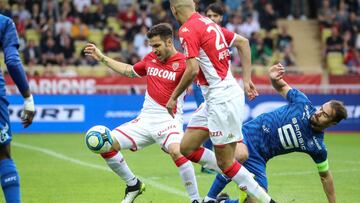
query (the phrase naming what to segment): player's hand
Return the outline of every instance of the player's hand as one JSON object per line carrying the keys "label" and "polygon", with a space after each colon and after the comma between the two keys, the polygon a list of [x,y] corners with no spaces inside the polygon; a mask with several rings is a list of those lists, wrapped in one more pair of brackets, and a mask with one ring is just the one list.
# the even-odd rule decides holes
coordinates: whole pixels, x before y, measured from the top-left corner
{"label": "player's hand", "polygon": [[259,94],[258,93],[254,84],[250,79],[248,82],[245,82],[244,80],[244,89],[247,96],[250,101],[254,100]]}
{"label": "player's hand", "polygon": [[103,56],[102,52],[93,44],[89,43],[87,43],[86,48],[85,46],[84,52],[86,56],[90,56],[94,58],[95,60],[100,61],[100,60]]}
{"label": "player's hand", "polygon": [[175,117],[174,114],[173,110],[176,106],[177,102],[175,98],[174,100],[171,96],[168,102],[167,101],[166,107],[168,112],[173,118]]}
{"label": "player's hand", "polygon": [[25,98],[24,101],[23,110],[21,114],[21,119],[23,127],[26,128],[30,125],[31,125],[35,114],[35,110],[34,101],[32,95],[30,95],[30,97]]}
{"label": "player's hand", "polygon": [[278,80],[282,79],[285,73],[285,68],[282,64],[278,63],[279,64],[276,64],[270,67],[268,71],[269,72],[269,76],[271,80]]}

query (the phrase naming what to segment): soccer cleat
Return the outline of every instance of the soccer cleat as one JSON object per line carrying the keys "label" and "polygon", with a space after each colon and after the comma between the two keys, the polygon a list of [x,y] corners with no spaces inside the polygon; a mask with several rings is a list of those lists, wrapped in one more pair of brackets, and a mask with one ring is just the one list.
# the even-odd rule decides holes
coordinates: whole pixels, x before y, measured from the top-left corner
{"label": "soccer cleat", "polygon": [[228,200],[230,198],[228,194],[226,193],[221,193],[221,194],[217,196],[217,201],[218,203],[222,203],[226,201],[224,200]]}
{"label": "soccer cleat", "polygon": [[218,173],[214,170],[203,167],[201,167],[201,171],[202,173],[211,174],[216,174]]}
{"label": "soccer cleat", "polygon": [[202,201],[202,203],[218,203],[218,202],[214,200],[211,200],[207,201]]}
{"label": "soccer cleat", "polygon": [[125,192],[125,196],[121,203],[133,203],[136,197],[143,193],[145,190],[145,184],[143,183],[138,179],[136,185],[132,186],[127,186]]}

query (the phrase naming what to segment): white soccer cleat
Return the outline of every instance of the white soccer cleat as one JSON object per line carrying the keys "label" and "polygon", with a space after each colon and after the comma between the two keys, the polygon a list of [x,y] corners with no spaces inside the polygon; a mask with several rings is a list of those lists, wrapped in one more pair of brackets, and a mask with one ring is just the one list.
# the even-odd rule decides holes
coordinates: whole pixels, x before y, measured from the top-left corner
{"label": "white soccer cleat", "polygon": [[131,186],[127,186],[125,192],[125,196],[121,203],[133,203],[137,196],[139,196],[141,194],[145,191],[145,184],[138,180],[136,184],[137,185]]}

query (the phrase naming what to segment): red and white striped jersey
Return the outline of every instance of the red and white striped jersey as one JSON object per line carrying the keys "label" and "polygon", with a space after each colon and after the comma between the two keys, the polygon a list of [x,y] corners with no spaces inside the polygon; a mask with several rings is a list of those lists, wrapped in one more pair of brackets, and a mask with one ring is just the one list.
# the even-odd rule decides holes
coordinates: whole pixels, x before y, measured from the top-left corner
{"label": "red and white striped jersey", "polygon": [[[134,72],[140,76],[147,76],[147,87],[144,104],[143,103],[142,113],[168,113],[165,107],[168,101],[174,90],[180,81],[184,72],[186,67],[186,62],[185,57],[182,53],[177,53],[169,58],[167,60],[165,63],[161,62],[155,54],[152,52],[144,57],[144,59],[134,65],[133,68]],[[182,114],[182,110],[184,102],[184,98],[185,92],[178,98],[176,109],[175,107],[174,112],[178,114]]]}
{"label": "red and white striped jersey", "polygon": [[200,71],[197,78],[205,98],[207,102],[218,103],[224,102],[234,97],[244,93],[233,76],[230,69],[231,59],[229,48],[236,38],[236,34],[221,27],[208,18],[203,16],[198,13],[194,13],[179,29],[179,36],[186,58],[197,58],[200,67]]}

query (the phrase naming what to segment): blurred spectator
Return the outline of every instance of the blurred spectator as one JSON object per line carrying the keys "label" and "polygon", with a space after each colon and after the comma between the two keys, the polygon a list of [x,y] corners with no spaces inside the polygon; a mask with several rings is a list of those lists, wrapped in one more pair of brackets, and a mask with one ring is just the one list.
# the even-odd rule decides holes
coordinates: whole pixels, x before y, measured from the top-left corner
{"label": "blurred spectator", "polygon": [[19,5],[19,9],[18,13],[19,19],[20,21],[24,22],[26,28],[30,24],[31,20],[31,15],[29,11],[27,10],[26,9],[24,4],[22,3],[20,4]]}
{"label": "blurred spectator", "polygon": [[106,14],[108,16],[115,17],[117,15],[118,11],[117,6],[114,2],[114,0],[109,0],[107,4],[105,4],[104,9],[104,14]]}
{"label": "blurred spectator", "polygon": [[136,50],[139,50],[140,47],[144,45],[144,41],[148,39],[147,38],[146,34],[148,30],[148,29],[144,24],[142,27],[141,25],[140,32],[135,35],[133,43]]}
{"label": "blurred spectator", "polygon": [[260,23],[261,27],[267,30],[271,30],[277,28],[277,17],[273,9],[272,4],[268,3],[265,6],[265,10],[264,12],[260,14]]}
{"label": "blurred spectator", "polygon": [[360,31],[358,34],[357,32],[355,44],[355,49],[359,51],[360,51]]}
{"label": "blurred spectator", "polygon": [[104,9],[102,4],[98,4],[96,8],[96,12],[93,15],[93,21],[94,27],[100,29],[104,29],[106,27],[107,19],[107,13],[104,12]]}
{"label": "blurred spectator", "polygon": [[18,14],[19,13],[17,13],[13,15],[13,20],[15,24],[16,28],[17,31],[20,36],[20,34],[24,35],[26,27],[25,26],[24,22],[22,20],[21,22]]}
{"label": "blurred spectator", "polygon": [[120,36],[114,32],[113,28],[111,26],[109,29],[108,27],[108,32],[104,37],[102,42],[103,48],[103,49],[105,53],[110,51],[111,52],[116,52],[121,50],[121,43]]}
{"label": "blurred spectator", "polygon": [[119,12],[126,12],[126,11],[129,7],[135,3],[135,1],[133,0],[120,0],[119,2],[118,0],[118,4],[117,8]]}
{"label": "blurred spectator", "polygon": [[148,40],[146,39],[143,44],[143,45],[139,47],[137,53],[140,58],[141,59],[142,59],[148,54],[152,51],[152,47],[149,44]]}
{"label": "blurred spectator", "polygon": [[349,69],[349,72],[355,74],[360,74],[360,54],[358,50],[352,49],[350,52],[349,51],[345,57],[345,63]]}
{"label": "blurred spectator", "polygon": [[127,9],[125,11],[119,12],[118,17],[118,18],[122,23],[124,27],[124,28],[128,30],[136,25],[137,19],[137,14],[135,5],[127,5]]}
{"label": "blurred spectator", "polygon": [[246,21],[241,24],[239,28],[240,35],[241,34],[243,34],[246,38],[250,38],[251,34],[252,33],[261,31],[260,30],[260,26],[258,22],[253,20],[253,18],[251,14],[250,14],[246,17]]}
{"label": "blurred spectator", "polygon": [[339,24],[340,22],[340,25],[343,25],[348,21],[349,17],[349,13],[347,9],[347,7],[344,1],[340,1],[339,6],[339,8],[336,15],[336,19]]}
{"label": "blurred spectator", "polygon": [[50,38],[48,38],[44,46],[41,51],[42,63],[45,64],[49,63],[54,64],[59,64],[59,57],[60,51],[58,47],[57,47],[54,39]]}
{"label": "blurred spectator", "polygon": [[76,10],[74,6],[72,1],[70,0],[62,0],[61,5],[61,9],[62,15],[65,15],[69,21],[73,21],[73,18],[76,14]]}
{"label": "blurred spectator", "polygon": [[319,11],[318,14],[318,19],[321,25],[322,26],[327,27],[331,27],[335,18],[336,14],[335,10],[334,9],[330,7],[330,1],[328,0],[323,0],[322,2],[322,6]]}
{"label": "blurred spectator", "polygon": [[290,46],[287,46],[284,50],[282,58],[283,59],[279,62],[286,67],[289,67],[297,65],[295,63],[295,57],[292,51],[291,50]]}
{"label": "blurred spectator", "polygon": [[140,16],[137,20],[137,25],[141,25],[140,26],[144,25],[148,27],[151,27],[152,25],[152,19],[149,17],[148,16],[147,12],[144,8],[144,10],[141,10],[140,15]]}
{"label": "blurred spectator", "polygon": [[46,19],[52,18],[56,21],[58,20],[60,16],[59,9],[58,1],[56,0],[49,0],[45,1],[42,1],[42,12],[44,15]]}
{"label": "blurred spectator", "polygon": [[331,32],[331,36],[327,38],[326,43],[326,53],[333,52],[338,52],[343,53],[343,39],[339,36],[338,29],[336,27],[332,27]]}
{"label": "blurred spectator", "polygon": [[60,30],[64,30],[67,34],[70,34],[71,33],[71,29],[72,25],[71,22],[68,21],[66,15],[62,14],[61,18],[60,19],[60,20],[55,23],[55,33],[58,34],[60,33]]}
{"label": "blurred spectator", "polygon": [[309,12],[308,11],[308,4],[307,0],[291,0],[291,11],[290,9],[291,14],[288,17],[290,20],[294,18],[294,15],[296,18],[300,18],[302,20],[306,20]]}
{"label": "blurred spectator", "polygon": [[252,63],[257,64],[263,65],[267,65],[268,62],[272,54],[272,50],[271,47],[269,47],[265,46],[264,42],[259,33],[253,33],[251,38],[251,42],[250,46],[251,50],[251,55]]}
{"label": "blurred spectator", "polygon": [[30,64],[37,64],[39,63],[40,55],[41,57],[40,48],[35,44],[34,40],[29,40],[27,45],[25,49],[23,51],[24,60],[25,64],[29,65]]}
{"label": "blurred spectator", "polygon": [[77,12],[80,13],[82,13],[84,8],[86,7],[90,7],[91,5],[91,0],[73,0],[73,3]]}
{"label": "blurred spectator", "polygon": [[79,18],[80,16],[81,22],[82,22],[87,25],[93,25],[94,21],[93,23],[93,15],[90,11],[90,7],[88,6],[84,6],[82,11],[83,12],[79,13]]}
{"label": "blurred spectator", "polygon": [[349,19],[342,24],[342,29],[340,30],[344,31],[348,30],[352,32],[351,33],[355,35],[356,33],[360,32],[360,23],[358,19],[358,17],[355,12],[351,12],[349,16]]}
{"label": "blurred spectator", "polygon": [[41,17],[40,9],[39,4],[34,4],[32,5],[31,16],[31,28],[37,29],[38,28],[39,28]]}
{"label": "blurred spectator", "polygon": [[123,59],[124,57],[126,62],[127,60],[127,63],[132,64],[130,63],[131,57],[134,53],[136,56],[136,51],[132,42],[131,44],[130,41],[127,45],[127,47],[122,49],[121,52],[122,57],[123,55]]}
{"label": "blurred spectator", "polygon": [[235,14],[230,17],[230,21],[226,24],[226,28],[230,31],[232,32],[239,33],[240,27],[242,22],[242,18],[241,15],[237,14]]}
{"label": "blurred spectator", "polygon": [[273,38],[272,33],[271,31],[265,31],[265,36],[263,40],[264,46],[265,46],[273,52],[274,46],[274,42]]}
{"label": "blurred spectator", "polygon": [[235,12],[239,9],[241,9],[241,4],[242,0],[225,0],[224,4],[225,2],[227,12]]}
{"label": "blurred spectator", "polygon": [[75,64],[77,59],[76,58],[75,53],[75,49],[74,42],[70,35],[68,34],[63,30],[61,30],[60,34],[56,36],[56,43],[59,50],[59,52],[60,56],[59,56],[61,63],[71,64]]}
{"label": "blurred spectator", "polygon": [[293,40],[291,36],[291,35],[288,34],[288,26],[285,24],[284,24],[280,26],[280,32],[278,36],[277,43],[277,49],[281,52],[283,52],[284,51],[286,47],[290,47],[290,51],[292,52],[294,51],[293,46]]}
{"label": "blurred spectator", "polygon": [[86,40],[88,37],[90,33],[89,27],[85,24],[83,23],[79,17],[75,17],[75,20],[71,28],[71,37],[76,40]]}
{"label": "blurred spectator", "polygon": [[7,1],[5,1],[1,0],[0,3],[0,12],[1,14],[6,16],[10,18],[12,18],[12,13],[10,9],[8,9],[8,6]]}
{"label": "blurred spectator", "polygon": [[252,0],[246,0],[245,5],[242,10],[242,14],[244,19],[246,19],[247,16],[251,15],[254,21],[259,22],[259,15],[258,10],[257,12],[254,8],[254,4]]}

